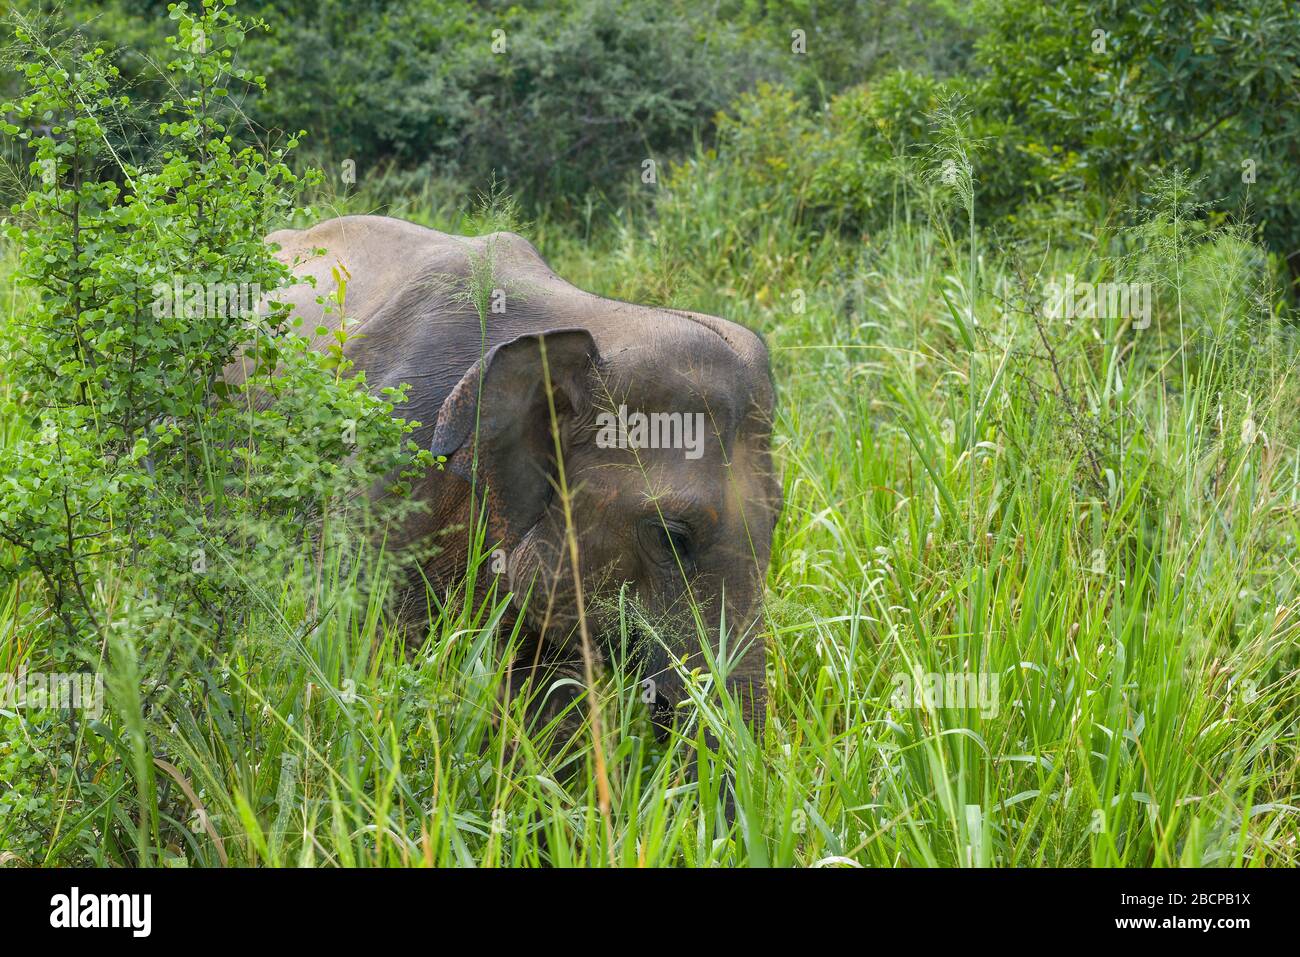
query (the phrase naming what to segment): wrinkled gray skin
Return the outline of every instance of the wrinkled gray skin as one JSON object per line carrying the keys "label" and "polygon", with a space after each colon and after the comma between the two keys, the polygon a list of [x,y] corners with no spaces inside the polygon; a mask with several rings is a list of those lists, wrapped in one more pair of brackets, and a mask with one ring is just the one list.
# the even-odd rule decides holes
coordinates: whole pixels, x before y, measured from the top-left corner
{"label": "wrinkled gray skin", "polygon": [[[654,679],[656,720],[664,724],[685,695],[667,656],[687,655],[689,668],[703,664],[692,598],[715,649],[723,613],[733,665],[728,681],[752,724],[763,721],[765,657],[759,607],[781,493],[768,450],[774,397],[766,349],[756,334],[725,320],[700,314],[634,305],[587,294],[556,276],[527,241],[511,232],[466,239],[385,217],[349,216],[267,237],[299,276],[316,276],[316,286],[299,285],[277,293],[310,327],[338,325],[315,299],[336,289],[332,270],[341,265],[348,273],[345,312],[352,336],[345,349],[374,390],[409,382],[408,401],[397,412],[422,424],[413,439],[448,459],[446,470],[429,470],[413,493],[431,507],[400,530],[397,546],[432,538],[441,548],[419,571],[440,589],[464,574],[474,497],[487,509],[489,548],[500,545],[508,582],[529,637],[512,670],[512,686],[544,691],[554,677],[582,675],[581,643],[542,361],[543,340],[580,558],[582,588],[597,664],[622,654],[616,605],[622,585],[663,641],[639,627],[629,652],[644,678]],[[692,461],[682,449],[598,448],[597,415],[622,403],[630,411],[704,413],[704,454]],[[572,701],[572,691],[534,697],[531,713],[548,721]],[[487,305],[486,344],[478,312],[466,293],[477,287]],[[561,727],[571,733],[582,720],[573,708]]]}

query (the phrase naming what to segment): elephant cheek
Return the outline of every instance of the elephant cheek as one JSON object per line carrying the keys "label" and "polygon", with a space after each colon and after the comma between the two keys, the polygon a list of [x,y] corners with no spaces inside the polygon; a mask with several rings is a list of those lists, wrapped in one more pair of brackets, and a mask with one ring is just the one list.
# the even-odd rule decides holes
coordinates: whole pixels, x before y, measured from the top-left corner
{"label": "elephant cheek", "polygon": [[516,605],[521,606],[527,600],[529,613],[537,603],[538,598],[546,593],[549,576],[544,571],[545,564],[541,559],[539,546],[534,531],[530,531],[509,554],[506,567],[506,578],[509,589],[513,593]]}
{"label": "elephant cheek", "polygon": [[517,606],[521,608],[526,599],[525,620],[538,635],[566,630],[572,615],[573,596],[570,588],[563,587],[565,579],[562,573],[565,566],[563,551],[543,538],[537,526],[528,532],[510,554],[507,563],[507,579]]}

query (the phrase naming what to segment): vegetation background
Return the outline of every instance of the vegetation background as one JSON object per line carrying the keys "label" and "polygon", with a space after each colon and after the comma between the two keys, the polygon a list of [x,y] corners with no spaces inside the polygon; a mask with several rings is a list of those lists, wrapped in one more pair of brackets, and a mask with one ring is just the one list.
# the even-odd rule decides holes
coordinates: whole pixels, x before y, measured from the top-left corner
{"label": "vegetation background", "polygon": [[[1289,0],[1062,0],[654,3],[271,0],[188,8],[148,0],[20,2],[9,7],[3,191],[10,207],[0,344],[0,673],[85,668],[106,675],[104,714],[0,709],[0,864],[197,865],[374,865],[1293,866],[1300,860],[1296,536],[1300,505],[1294,284],[1300,268],[1300,19]],[[462,234],[511,227],[532,238],[559,274],[598,294],[725,315],[766,336],[779,389],[776,449],[786,493],[768,583],[770,719],[760,740],[701,693],[687,738],[655,745],[633,675],[613,674],[597,688],[610,793],[600,794],[586,747],[552,758],[498,702],[500,596],[432,595],[427,637],[409,654],[386,618],[383,556],[358,560],[360,516],[344,512],[330,537],[294,540],[307,504],[330,516],[350,485],[415,460],[379,399],[295,348],[284,323],[263,329],[276,361],[297,355],[280,411],[257,420],[258,451],[221,457],[246,419],[208,415],[234,330],[153,323],[138,294],[160,274],[278,282],[255,241],[264,230],[350,212],[383,212]],[[1044,289],[1066,279],[1150,283],[1151,316],[1051,316]],[[898,699],[898,677],[919,674],[998,676],[998,707],[983,710]],[[339,468],[338,422],[359,423],[367,457]],[[720,742],[690,779],[686,739],[707,727]],[[93,218],[98,246],[75,246],[71,208]],[[105,370],[88,356],[122,357],[126,342],[151,359]],[[223,576],[186,574],[196,541]],[[143,383],[141,367],[176,371]]]}

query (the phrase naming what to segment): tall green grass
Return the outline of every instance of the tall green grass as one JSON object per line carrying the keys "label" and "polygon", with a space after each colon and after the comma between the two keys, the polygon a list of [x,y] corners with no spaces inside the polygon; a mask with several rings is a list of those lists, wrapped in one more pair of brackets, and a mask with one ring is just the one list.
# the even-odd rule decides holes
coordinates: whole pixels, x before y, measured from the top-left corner
{"label": "tall green grass", "polygon": [[[964,220],[954,236],[942,209],[911,209],[887,231],[863,241],[803,230],[789,209],[770,209],[770,219],[731,215],[744,190],[727,184],[660,204],[657,217],[635,206],[582,228],[544,221],[528,230],[559,274],[596,293],[723,314],[765,333],[780,394],[775,448],[786,494],[768,581],[769,721],[761,739],[699,688],[695,720],[667,745],[656,744],[635,677],[616,670],[597,684],[610,794],[608,827],[599,812],[589,737],[555,753],[503,693],[502,594],[430,594],[430,623],[410,649],[384,615],[384,598],[346,548],[304,557],[281,591],[263,596],[226,648],[196,647],[163,685],[141,685],[132,671],[150,653],[127,634],[105,656],[111,710],[101,725],[79,726],[81,767],[68,766],[65,747],[34,745],[41,786],[0,818],[0,853],[19,863],[340,865],[845,866],[1278,866],[1298,863],[1296,519],[1300,505],[1295,338],[1272,304],[1268,265],[1241,232],[1190,229],[1167,196],[1131,235],[1095,228],[1093,245],[1051,250],[1031,262]],[[1044,281],[1069,272],[1092,279],[1142,274],[1157,286],[1151,327],[1120,320],[1047,320],[1037,299]],[[901,704],[893,695],[899,674],[997,675],[996,709]],[[0,592],[0,665],[42,660],[29,640],[44,613],[33,581]],[[443,228],[464,228],[446,209],[417,204],[392,211]],[[0,750],[20,751],[24,724],[0,716]],[[23,304],[5,287],[6,322],[20,321]]]}

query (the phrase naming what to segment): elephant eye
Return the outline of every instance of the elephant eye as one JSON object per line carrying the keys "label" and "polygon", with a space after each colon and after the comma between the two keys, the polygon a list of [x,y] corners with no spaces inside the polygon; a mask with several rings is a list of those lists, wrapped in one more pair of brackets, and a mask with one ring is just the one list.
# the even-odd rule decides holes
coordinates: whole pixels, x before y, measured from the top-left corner
{"label": "elephant eye", "polygon": [[682,568],[689,570],[693,568],[694,560],[692,539],[688,528],[680,523],[669,520],[660,520],[656,518],[648,520],[644,526],[649,545],[659,563],[674,567],[680,564]]}

